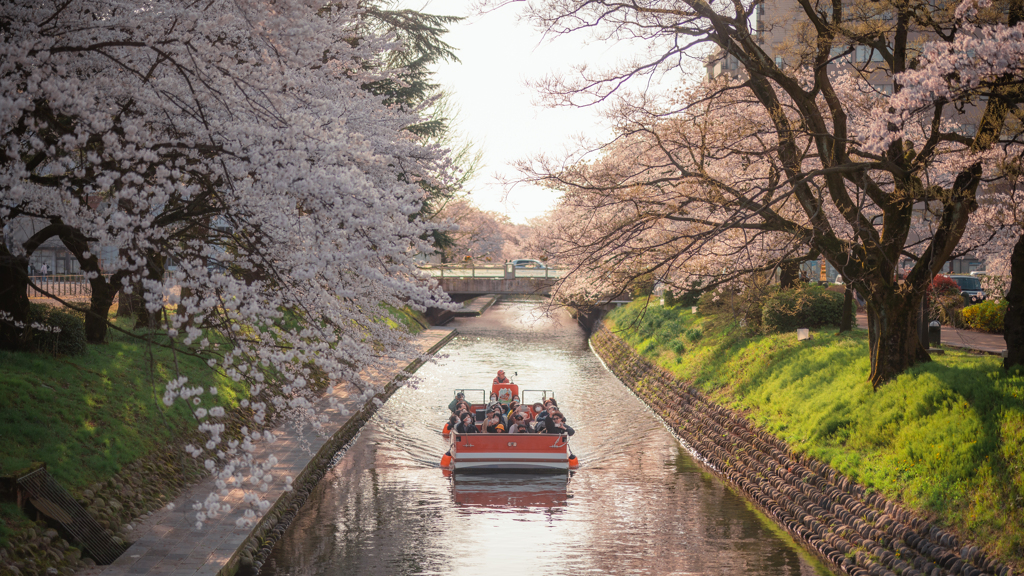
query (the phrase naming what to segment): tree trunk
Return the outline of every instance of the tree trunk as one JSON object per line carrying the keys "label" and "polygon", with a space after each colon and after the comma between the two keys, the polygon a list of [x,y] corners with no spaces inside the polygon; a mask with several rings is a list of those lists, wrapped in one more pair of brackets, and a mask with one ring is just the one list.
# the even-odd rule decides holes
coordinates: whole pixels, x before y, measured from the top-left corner
{"label": "tree trunk", "polygon": [[12,351],[24,350],[27,346],[30,333],[27,328],[29,321],[29,300],[27,295],[28,283],[28,259],[24,257],[16,257],[0,240],[0,349]]}
{"label": "tree trunk", "polygon": [[1012,366],[1024,365],[1024,234],[1020,235],[1013,250],[1010,261],[1010,274],[1011,278],[1010,289],[1006,296],[1008,302],[1004,322],[1004,332],[1007,349],[1007,356],[1004,361],[1004,366],[1008,371]]}
{"label": "tree trunk", "polygon": [[[140,281],[133,292],[137,299],[133,302],[137,304],[136,311],[136,321],[135,328],[154,328],[164,312],[163,308],[155,312],[151,312],[146,308],[145,299],[140,296],[143,294],[143,287]],[[147,253],[147,264],[148,274],[147,278],[155,281],[162,280],[165,270],[165,260],[163,256],[158,254]]]}
{"label": "tree trunk", "polygon": [[101,276],[90,281],[92,291],[89,310],[85,317],[85,328],[87,343],[103,343],[108,329],[107,317],[114,298],[117,293],[117,289],[111,285]]}
{"label": "tree trunk", "polygon": [[91,253],[86,257],[89,247],[88,241],[78,229],[62,224],[55,224],[50,227],[56,231],[65,247],[74,254],[83,272],[90,275],[89,281],[91,289],[90,303],[89,308],[85,316],[85,329],[87,342],[97,344],[104,342],[108,327],[107,315],[117,293],[120,280],[120,276],[115,276],[108,279],[103,276],[98,256]]}
{"label": "tree trunk", "polygon": [[883,384],[899,375],[912,365],[932,360],[927,351],[922,345],[919,336],[918,326],[922,294],[915,298],[902,295],[895,291],[885,294],[879,290],[867,301],[869,334],[869,339],[871,350],[871,372],[869,378],[875,391]]}
{"label": "tree trunk", "polygon": [[845,289],[843,306],[841,320],[839,329],[839,333],[850,331],[853,329],[853,292],[848,283]]}
{"label": "tree trunk", "polygon": [[784,262],[780,267],[780,287],[783,289],[793,288],[800,277],[800,263],[796,262]]}
{"label": "tree trunk", "polygon": [[118,293],[118,302],[117,317],[129,317],[134,315],[136,309],[135,294],[129,294],[122,288]]}

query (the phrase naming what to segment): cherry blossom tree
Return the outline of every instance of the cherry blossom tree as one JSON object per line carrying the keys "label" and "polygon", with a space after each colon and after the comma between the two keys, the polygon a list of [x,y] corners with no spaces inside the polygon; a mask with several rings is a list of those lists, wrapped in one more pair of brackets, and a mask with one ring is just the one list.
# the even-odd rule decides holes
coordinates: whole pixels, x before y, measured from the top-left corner
{"label": "cherry blossom tree", "polygon": [[[979,155],[989,150],[1002,131],[1008,110],[993,98],[984,103],[974,133],[967,134],[956,107],[940,103],[929,116],[892,127],[876,119],[888,117],[888,84],[898,95],[906,86],[899,75],[917,66],[917,39],[925,35],[954,36],[962,24],[951,11],[925,2],[799,1],[788,22],[788,45],[768,46],[753,21],[759,3],[690,0],[637,4],[573,0],[530,4],[527,11],[534,24],[552,34],[595,34],[605,40],[626,39],[641,46],[633,60],[612,68],[581,67],[575,76],[549,79],[541,86],[552,102],[577,106],[609,101],[620,141],[601,151],[622,156],[620,172],[596,177],[588,164],[593,154],[569,166],[537,162],[527,168],[529,177],[607,200],[607,210],[593,212],[597,200],[582,201],[577,230],[615,231],[615,242],[595,242],[602,232],[567,240],[579,250],[577,261],[599,267],[620,246],[635,242],[629,275],[697,266],[718,277],[768,270],[789,259],[820,253],[866,299],[871,349],[871,381],[876,387],[929,356],[917,336],[921,303],[931,279],[954,253],[975,209],[985,166]],[[736,78],[687,90],[680,77],[687,65],[728,59],[739,62]],[[657,90],[668,80],[673,90]]]}
{"label": "cherry blossom tree", "polygon": [[[389,326],[387,308],[445,306],[446,296],[415,268],[415,256],[433,250],[425,240],[437,227],[418,217],[428,190],[448,187],[453,169],[441,147],[428,145],[408,127],[423,124],[423,107],[410,99],[395,102],[393,90],[366,88],[407,82],[390,60],[403,45],[366,23],[366,12],[356,1],[325,4],[300,0],[214,0],[200,4],[133,0],[41,2],[13,1],[0,6],[0,112],[0,224],[21,217],[42,218],[78,257],[96,290],[103,271],[110,300],[118,289],[135,291],[173,349],[206,358],[210,366],[251,387],[247,404],[261,428],[271,407],[288,421],[320,427],[323,419],[312,409],[312,381],[350,382],[363,390],[362,403],[380,391],[360,376],[365,370],[413,352],[399,331]],[[248,429],[240,442],[223,439],[222,407],[194,410],[208,443],[188,450],[217,475],[222,489],[247,486],[250,509],[242,524],[266,509],[257,489],[266,489],[273,461],[255,462],[253,444],[272,438],[266,429]],[[2,346],[17,346],[25,324],[26,246],[5,242],[0,257]],[[177,377],[166,386],[165,403],[215,401],[216,389]],[[200,506],[201,520],[225,513],[215,494]],[[100,271],[100,251],[118,255]],[[94,321],[106,321],[106,309],[92,309]]]}
{"label": "cherry blossom tree", "polygon": [[904,125],[949,103],[959,107],[977,106],[986,101],[1005,109],[1016,118],[1000,134],[996,153],[987,158],[1000,178],[990,186],[990,197],[984,201],[966,234],[963,248],[985,256],[989,274],[1011,276],[1004,332],[1007,344],[1006,368],[1024,363],[1024,190],[1021,186],[1021,169],[1024,152],[1020,123],[1024,102],[1024,5],[1012,2],[1006,10],[986,0],[966,0],[957,7],[956,15],[961,24],[956,33],[930,41],[923,48],[920,67],[903,73],[900,80],[908,87],[892,99],[893,113],[884,119],[888,129],[883,138],[899,131]]}
{"label": "cherry blossom tree", "polygon": [[473,260],[481,261],[496,260],[500,263],[505,243],[505,231],[507,224],[507,217],[477,208],[468,198],[458,198],[448,202],[440,212],[438,216],[452,227],[449,233],[452,243],[442,251],[442,257],[444,262],[454,262],[467,257]]}

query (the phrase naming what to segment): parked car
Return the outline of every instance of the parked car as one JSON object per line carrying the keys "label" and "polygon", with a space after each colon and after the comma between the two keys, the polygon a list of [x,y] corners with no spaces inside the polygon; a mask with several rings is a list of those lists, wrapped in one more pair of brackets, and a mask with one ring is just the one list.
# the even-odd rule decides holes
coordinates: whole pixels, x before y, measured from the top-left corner
{"label": "parked car", "polygon": [[517,259],[512,261],[512,263],[515,268],[528,269],[546,269],[547,267],[545,264],[538,260],[532,259]]}
{"label": "parked car", "polygon": [[949,275],[948,277],[956,282],[961,290],[961,295],[964,297],[965,305],[971,305],[985,300],[986,296],[981,285],[981,278],[970,275]]}

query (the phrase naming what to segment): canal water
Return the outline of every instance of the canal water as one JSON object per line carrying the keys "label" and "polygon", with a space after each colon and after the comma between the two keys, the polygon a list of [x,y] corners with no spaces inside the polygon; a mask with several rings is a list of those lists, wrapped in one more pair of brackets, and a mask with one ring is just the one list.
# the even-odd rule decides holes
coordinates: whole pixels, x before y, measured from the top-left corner
{"label": "canal water", "polygon": [[[358,575],[555,575],[606,574],[637,575],[812,575],[829,573],[723,483],[700,468],[664,424],[622,385],[590,350],[584,333],[567,314],[546,314],[538,301],[499,302],[481,317],[453,320],[460,335],[443,350],[444,357],[419,369],[417,382],[395,393],[315,489],[266,562],[261,573],[266,576]],[[569,441],[582,466],[571,478],[527,475],[444,477],[438,463],[448,444],[440,434],[454,388],[487,388],[499,367],[522,389],[552,389],[576,434]]]}

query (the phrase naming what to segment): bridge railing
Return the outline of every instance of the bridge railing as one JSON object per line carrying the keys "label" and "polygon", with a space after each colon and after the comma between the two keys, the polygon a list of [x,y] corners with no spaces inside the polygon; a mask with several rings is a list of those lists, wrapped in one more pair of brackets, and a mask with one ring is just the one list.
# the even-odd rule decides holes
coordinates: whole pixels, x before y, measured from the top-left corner
{"label": "bridge railing", "polygon": [[522,278],[547,278],[554,279],[561,278],[564,271],[550,267],[540,268],[517,268],[503,264],[486,264],[458,263],[456,264],[435,264],[423,265],[419,268],[426,271],[431,275],[440,278],[490,278],[499,279]]}

